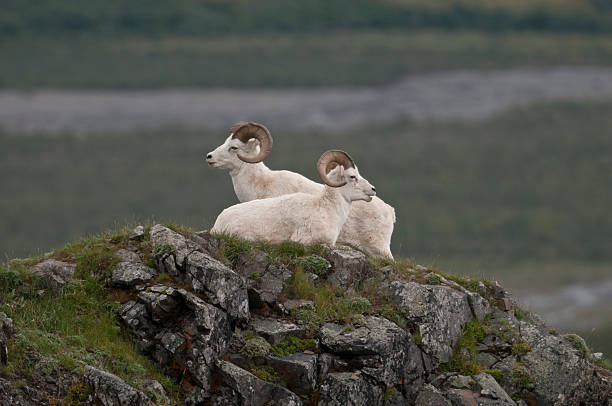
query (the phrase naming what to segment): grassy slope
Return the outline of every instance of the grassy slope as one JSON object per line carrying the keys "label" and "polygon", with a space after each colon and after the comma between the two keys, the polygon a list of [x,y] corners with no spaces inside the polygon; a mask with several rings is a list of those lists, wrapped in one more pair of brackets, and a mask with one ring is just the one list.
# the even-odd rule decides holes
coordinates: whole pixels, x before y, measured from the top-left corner
{"label": "grassy slope", "polygon": [[208,38],[167,36],[162,39],[133,36],[122,38],[89,36],[64,38],[32,36],[0,39],[0,59],[11,62],[0,64],[0,87],[11,88],[53,87],[58,88],[149,88],[187,86],[206,87],[257,87],[373,85],[391,83],[410,73],[452,69],[486,69],[522,66],[581,65],[608,65],[612,63],[612,41],[610,35],[553,34],[547,33],[496,33],[429,31],[397,31],[342,30],[331,33],[307,33],[278,35],[264,34]]}
{"label": "grassy slope", "polygon": [[[129,229],[108,233],[89,237],[54,251],[51,258],[76,263],[75,280],[64,288],[60,293],[54,294],[47,286],[25,270],[44,258],[36,257],[4,264],[0,263],[0,311],[5,313],[14,320],[15,337],[9,344],[9,362],[0,372],[3,377],[36,386],[36,379],[41,379],[40,375],[56,375],[71,374],[82,376],[84,365],[91,365],[118,375],[137,388],[144,389],[144,380],[148,378],[159,380],[174,400],[180,396],[177,384],[160,372],[149,359],[140,355],[129,337],[120,328],[117,319],[120,296],[110,294],[103,282],[118,261],[113,255],[117,249],[125,246]],[[151,248],[148,238],[139,246],[143,251],[150,252]],[[81,392],[77,382],[70,392]],[[57,402],[63,399],[48,399]]]}

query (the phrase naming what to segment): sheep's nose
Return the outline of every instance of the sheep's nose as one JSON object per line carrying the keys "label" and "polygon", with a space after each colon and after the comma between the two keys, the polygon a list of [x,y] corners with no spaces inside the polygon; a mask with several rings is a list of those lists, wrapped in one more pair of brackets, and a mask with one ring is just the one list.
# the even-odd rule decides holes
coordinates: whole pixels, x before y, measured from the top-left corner
{"label": "sheep's nose", "polygon": [[205,157],[208,159],[212,159],[212,154],[209,154]]}
{"label": "sheep's nose", "polygon": [[376,188],[374,187],[372,187],[372,191],[375,192],[376,192]]}

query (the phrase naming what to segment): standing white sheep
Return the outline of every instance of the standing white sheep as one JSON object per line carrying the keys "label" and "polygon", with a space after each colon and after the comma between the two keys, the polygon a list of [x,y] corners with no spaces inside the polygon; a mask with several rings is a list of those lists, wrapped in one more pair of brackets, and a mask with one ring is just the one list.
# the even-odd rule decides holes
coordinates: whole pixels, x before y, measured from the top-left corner
{"label": "standing white sheep", "polygon": [[[240,202],[245,202],[299,192],[318,194],[323,190],[324,186],[294,172],[283,170],[277,171],[271,170],[262,162],[271,151],[273,142],[270,133],[263,125],[250,122],[239,122],[230,127],[230,134],[224,143],[207,155],[206,160],[211,167],[229,170],[235,192]],[[395,210],[376,196],[371,202],[356,201],[352,204],[351,210],[338,238],[338,243],[352,245],[373,256],[383,256],[392,258],[390,246],[395,220]]]}
{"label": "standing white sheep", "polygon": [[232,206],[224,210],[217,218],[211,232],[235,235],[250,240],[277,244],[288,240],[306,244],[322,243],[330,246],[334,246],[342,228],[348,217],[352,201],[363,200],[370,202],[375,194],[375,189],[366,179],[362,178],[352,158],[346,152],[333,150],[325,152],[318,161],[317,169],[325,185],[317,194],[301,193],[294,193],[270,198],[253,200]]}

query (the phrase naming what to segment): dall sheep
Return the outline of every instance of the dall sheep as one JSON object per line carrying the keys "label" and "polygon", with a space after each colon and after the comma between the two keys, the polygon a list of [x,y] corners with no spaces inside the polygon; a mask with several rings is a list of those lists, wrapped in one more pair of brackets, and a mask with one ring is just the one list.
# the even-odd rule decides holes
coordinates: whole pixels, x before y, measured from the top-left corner
{"label": "dall sheep", "polygon": [[334,246],[342,228],[348,217],[352,202],[358,200],[370,202],[375,194],[375,189],[367,180],[360,176],[357,167],[351,157],[343,151],[332,150],[324,153],[318,161],[317,169],[325,185],[317,194],[301,193],[293,193],[270,198],[253,200],[232,206],[224,210],[217,218],[211,232],[235,235],[248,240],[277,244],[289,240],[308,245],[318,243]]}
{"label": "dall sheep", "polygon": [[[238,122],[230,128],[229,135],[225,142],[205,157],[210,167],[229,170],[235,192],[240,202],[246,202],[257,199],[262,199],[300,192],[319,195],[325,187],[297,173],[284,170],[271,170],[262,162],[271,151],[273,142],[270,132],[261,124],[250,122]],[[395,210],[378,197],[374,197],[372,202],[356,201],[351,205],[351,210],[338,238],[338,243],[354,246],[373,256],[382,256],[393,258],[390,247],[395,220]]]}

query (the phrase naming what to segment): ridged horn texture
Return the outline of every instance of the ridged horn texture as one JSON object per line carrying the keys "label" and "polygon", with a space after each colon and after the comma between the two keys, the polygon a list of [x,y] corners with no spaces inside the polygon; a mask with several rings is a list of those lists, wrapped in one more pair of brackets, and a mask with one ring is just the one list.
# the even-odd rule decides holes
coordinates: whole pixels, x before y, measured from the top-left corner
{"label": "ridged horn texture", "polygon": [[241,121],[233,125],[230,129],[230,134],[233,134],[232,138],[236,138],[245,143],[250,139],[255,138],[260,142],[260,151],[258,155],[252,158],[244,156],[238,153],[238,158],[243,161],[249,163],[257,163],[262,161],[270,154],[273,144],[273,140],[270,133],[266,127],[258,123]]}
{"label": "ridged horn texture", "polygon": [[317,164],[317,170],[323,182],[332,187],[339,187],[343,186],[347,183],[346,181],[337,183],[330,180],[327,175],[332,169],[341,164],[346,169],[350,167],[355,167],[354,161],[346,152],[339,150],[329,150],[322,154]]}

